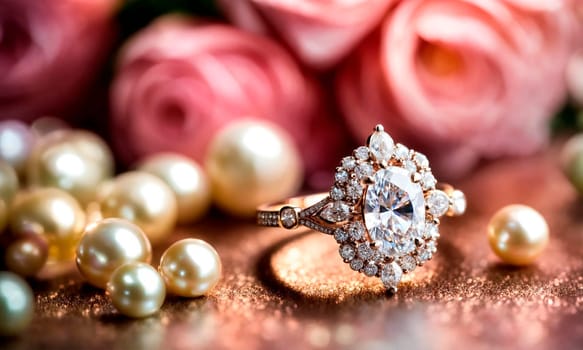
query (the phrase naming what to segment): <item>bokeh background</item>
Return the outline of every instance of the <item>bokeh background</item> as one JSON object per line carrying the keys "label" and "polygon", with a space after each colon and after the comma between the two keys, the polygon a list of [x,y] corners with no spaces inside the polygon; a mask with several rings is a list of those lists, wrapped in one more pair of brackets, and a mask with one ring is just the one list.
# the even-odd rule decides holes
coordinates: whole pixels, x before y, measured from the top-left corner
{"label": "bokeh background", "polygon": [[[15,294],[29,296],[18,312],[0,314],[0,326],[17,326],[19,335],[0,339],[0,348],[166,349],[209,348],[452,349],[581,349],[583,304],[583,204],[583,137],[580,133],[563,147],[563,136],[583,130],[583,1],[575,0],[0,0],[0,258],[0,267],[28,279],[2,273],[0,283],[18,278],[20,288],[0,289],[0,304]],[[295,235],[277,228],[261,228],[237,217],[253,218],[257,204],[287,197],[299,191],[328,190],[340,160],[363,142],[377,123],[382,123],[395,140],[427,155],[437,179],[452,181],[468,196],[468,212],[456,222],[444,219],[437,257],[403,279],[397,294],[388,296],[380,281],[351,270],[338,258],[338,247],[332,238],[306,229]],[[156,266],[165,248],[182,238],[201,238],[216,248],[217,258],[211,261],[217,284],[200,297],[184,298],[169,295],[150,318],[133,320],[124,316],[87,270],[95,261],[79,252],[91,244],[80,241],[103,222],[100,217],[130,220],[153,247],[146,260]],[[502,207],[519,202],[538,210],[548,223],[551,238],[545,251],[531,266],[517,267],[504,263],[490,249],[486,233],[491,216]],[[119,241],[111,245],[123,255],[136,247]],[[208,212],[211,202],[222,211]]]}
{"label": "bokeh background", "polygon": [[302,1],[278,0],[125,0],[4,0],[0,5],[0,120],[17,119],[28,123],[45,116],[60,118],[72,126],[92,129],[102,135],[113,148],[119,169],[125,169],[147,155],[164,151],[179,152],[203,163],[209,144],[218,130],[239,119],[253,118],[278,124],[291,136],[302,156],[306,186],[322,190],[330,185],[332,171],[342,155],[364,140],[373,126],[381,122],[394,138],[429,155],[434,172],[443,179],[463,178],[485,160],[533,154],[548,146],[551,134],[582,127],[577,111],[583,104],[582,2],[574,0],[427,1],[368,0]]}

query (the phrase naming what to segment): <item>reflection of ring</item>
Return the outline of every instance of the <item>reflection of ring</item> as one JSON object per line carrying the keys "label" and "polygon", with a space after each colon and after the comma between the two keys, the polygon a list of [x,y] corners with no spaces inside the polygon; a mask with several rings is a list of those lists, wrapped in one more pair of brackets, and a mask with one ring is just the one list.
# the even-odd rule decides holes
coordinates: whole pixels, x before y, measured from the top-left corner
{"label": "reflection of ring", "polygon": [[344,157],[335,174],[335,182],[329,193],[292,198],[282,203],[260,206],[257,212],[257,220],[260,225],[293,229],[302,225],[333,236],[340,245],[339,252],[344,261],[354,270],[361,272],[368,276],[378,276],[389,291],[396,292],[403,273],[408,273],[432,258],[437,246],[439,219],[442,215],[453,216],[464,214],[466,206],[464,193],[446,184],[438,184],[431,172],[427,158],[422,154],[409,149],[401,144],[394,144],[392,139],[379,124],[368,139],[367,146],[358,147],[351,156]]}

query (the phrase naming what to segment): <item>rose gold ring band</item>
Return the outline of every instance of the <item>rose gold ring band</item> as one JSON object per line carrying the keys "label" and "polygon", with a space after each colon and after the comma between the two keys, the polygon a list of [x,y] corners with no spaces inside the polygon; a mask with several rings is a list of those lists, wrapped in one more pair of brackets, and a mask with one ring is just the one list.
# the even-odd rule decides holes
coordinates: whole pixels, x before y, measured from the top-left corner
{"label": "rose gold ring band", "polygon": [[[257,208],[257,224],[263,226],[274,227],[278,227],[286,229],[295,229],[300,226],[304,226],[314,230],[328,234],[333,234],[336,229],[341,226],[339,223],[331,222],[324,219],[319,215],[325,207],[330,206],[334,201],[329,196],[327,192],[313,194],[293,197],[278,203],[268,204],[263,205]],[[436,187],[443,191],[451,197],[455,193],[459,191],[449,184],[443,183],[438,183]],[[350,217],[362,218],[362,204],[358,203],[350,214]],[[448,216],[457,216],[462,214],[453,207],[453,202],[450,202],[450,208],[446,214]]]}

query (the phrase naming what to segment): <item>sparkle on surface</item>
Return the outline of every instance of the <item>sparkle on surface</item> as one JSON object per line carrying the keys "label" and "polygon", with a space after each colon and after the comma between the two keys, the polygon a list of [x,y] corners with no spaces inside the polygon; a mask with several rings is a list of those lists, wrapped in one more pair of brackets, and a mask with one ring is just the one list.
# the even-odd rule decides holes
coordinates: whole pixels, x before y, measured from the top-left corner
{"label": "sparkle on surface", "polygon": [[425,202],[420,185],[412,182],[408,171],[398,167],[390,167],[380,170],[373,176],[374,184],[367,187],[363,209],[365,225],[372,240],[378,242],[383,253],[392,256],[400,256],[408,253],[414,249],[414,233],[422,230],[425,220]]}
{"label": "sparkle on surface", "polygon": [[[421,268],[403,276],[397,295],[387,295],[380,280],[351,270],[338,256],[338,245],[330,236],[306,230],[290,235],[290,231],[274,228],[259,228],[253,224],[211,217],[191,227],[178,228],[166,243],[154,248],[154,261],[158,261],[165,248],[175,240],[191,237],[205,239],[217,249],[224,267],[222,280],[207,296],[193,299],[168,297],[160,313],[144,320],[130,320],[117,314],[103,291],[86,285],[73,263],[68,274],[40,281],[29,281],[34,289],[36,314],[30,329],[19,337],[2,338],[0,347],[7,350],[34,349],[166,349],[185,348],[208,349],[287,349],[292,343],[295,348],[342,349],[400,349],[409,348],[432,349],[580,349],[582,341],[583,307],[583,284],[582,205],[572,187],[556,165],[556,153],[547,152],[531,158],[488,163],[475,175],[457,183],[463,188],[473,208],[464,217],[442,221],[439,253]],[[512,203],[523,203],[540,209],[554,232],[548,248],[535,265],[523,269],[500,264],[485,241],[483,230],[491,215],[500,207]],[[533,184],[554,184],[532,190]]]}

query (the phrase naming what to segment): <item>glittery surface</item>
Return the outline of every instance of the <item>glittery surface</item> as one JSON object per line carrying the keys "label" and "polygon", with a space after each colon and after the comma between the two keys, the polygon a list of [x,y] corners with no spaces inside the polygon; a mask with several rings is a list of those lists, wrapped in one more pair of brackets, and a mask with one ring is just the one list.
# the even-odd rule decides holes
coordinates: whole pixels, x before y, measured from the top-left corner
{"label": "glittery surface", "polygon": [[[0,339],[2,349],[49,348],[118,349],[265,348],[451,349],[488,349],[492,348],[525,349],[580,349],[583,343],[583,204],[560,173],[551,154],[534,158],[491,164],[457,185],[466,192],[469,202],[468,213],[464,217],[444,220],[437,254],[432,261],[405,277],[396,296],[386,295],[379,281],[351,271],[339,258],[337,245],[332,237],[304,230],[293,232],[270,228],[258,228],[251,224],[212,219],[195,227],[177,230],[173,240],[188,236],[205,239],[216,247],[223,261],[224,277],[209,297],[193,299],[169,298],[158,315],[144,320],[131,320],[117,314],[102,292],[87,285],[74,270],[65,277],[32,283],[37,297],[37,315],[29,331],[18,338]],[[514,268],[500,264],[489,249],[485,231],[489,217],[501,206],[513,203],[527,204],[540,211],[547,220],[551,230],[551,243],[535,265],[525,268]]]}

